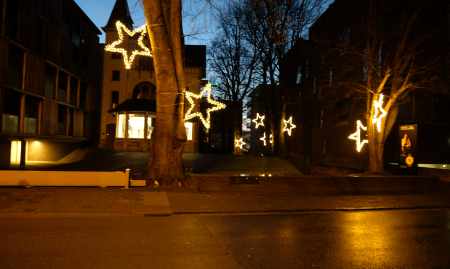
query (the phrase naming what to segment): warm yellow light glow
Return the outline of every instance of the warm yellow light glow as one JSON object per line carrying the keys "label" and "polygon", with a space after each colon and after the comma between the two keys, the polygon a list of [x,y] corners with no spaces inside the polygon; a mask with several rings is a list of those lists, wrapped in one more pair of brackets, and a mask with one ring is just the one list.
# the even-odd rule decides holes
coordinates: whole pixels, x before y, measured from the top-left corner
{"label": "warm yellow light glow", "polygon": [[240,147],[238,148],[242,149],[242,146],[246,144],[246,143],[242,141],[243,138],[238,139],[240,140],[236,140],[236,147]]}
{"label": "warm yellow light glow", "polygon": [[[261,139],[264,143],[264,146],[266,146],[266,135],[264,132],[264,137],[260,138],[260,141]],[[270,136],[270,142],[272,145],[272,133]]]}
{"label": "warm yellow light glow", "polygon": [[[114,41],[113,43],[106,46],[104,50],[114,52],[119,52],[123,54],[123,57],[126,69],[130,69],[134,59],[137,54],[145,56],[152,56],[150,50],[143,43],[143,39],[145,35],[147,30],[146,25],[140,27],[132,32],[123,25],[120,21],[116,21],[116,25],[119,36],[119,40]],[[141,33],[138,39],[138,44],[142,49],[141,51],[137,50],[134,50],[131,55],[128,61],[128,54],[126,49],[120,48],[116,48],[117,45],[120,45],[123,41],[123,29],[131,37],[137,33]]]}
{"label": "warm yellow light glow", "polygon": [[[291,130],[294,128],[296,128],[296,124],[295,126],[292,122],[292,116],[291,116],[288,121],[284,120],[284,124],[285,124],[283,131],[284,133],[284,131],[288,131],[289,136],[291,136]],[[288,125],[289,122],[290,128],[287,127]]]}
{"label": "warm yellow light glow", "polygon": [[[378,132],[382,131],[381,130],[381,119],[387,114],[385,110],[382,107],[383,100],[383,96],[381,93],[378,101],[374,101],[374,108],[375,110],[372,123],[377,125]],[[381,113],[380,114],[380,115],[377,114]]]}
{"label": "warm yellow light glow", "polygon": [[254,123],[255,121],[256,127],[255,126],[256,130],[259,126],[259,125],[264,126],[264,121],[263,123],[265,116],[260,116],[258,112],[257,114],[257,118],[252,120]]}
{"label": "warm yellow light glow", "polygon": [[[208,129],[210,128],[210,112],[226,108],[225,104],[219,102],[212,99],[211,98],[211,84],[207,84],[204,88],[202,92],[201,92],[197,95],[191,92],[186,91],[186,99],[190,102],[191,106],[185,115],[185,120],[188,120],[197,116],[201,119],[205,127]],[[205,92],[207,93],[207,102],[211,104],[215,105],[215,107],[209,108],[206,111],[207,117],[208,118],[204,119],[203,115],[199,112],[192,113],[193,108],[194,110],[195,103],[192,98],[193,97],[197,99],[201,99]]]}
{"label": "warm yellow light glow", "polygon": [[357,151],[360,152],[361,149],[365,143],[368,143],[368,140],[363,140],[361,143],[361,129],[366,130],[367,130],[367,127],[363,126],[360,120],[358,120],[357,123],[357,131],[349,136],[348,138],[352,140],[356,140],[357,147]]}

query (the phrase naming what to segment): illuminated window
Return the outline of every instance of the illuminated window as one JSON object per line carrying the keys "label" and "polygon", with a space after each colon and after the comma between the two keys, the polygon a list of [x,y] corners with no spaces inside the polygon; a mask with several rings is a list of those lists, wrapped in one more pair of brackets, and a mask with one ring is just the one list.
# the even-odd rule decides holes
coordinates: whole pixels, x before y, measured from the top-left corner
{"label": "illuminated window", "polygon": [[126,114],[119,114],[118,117],[117,137],[120,138],[125,138],[126,122]]}
{"label": "illuminated window", "polygon": [[144,138],[144,132],[145,118],[145,114],[129,114],[128,129],[128,138]]}
{"label": "illuminated window", "polygon": [[153,117],[148,116],[147,121],[147,139],[151,139],[151,135],[155,124],[156,119],[157,118]]}
{"label": "illuminated window", "polygon": [[193,123],[191,122],[185,122],[185,125],[187,138],[188,142],[190,140],[192,140],[193,134]]}

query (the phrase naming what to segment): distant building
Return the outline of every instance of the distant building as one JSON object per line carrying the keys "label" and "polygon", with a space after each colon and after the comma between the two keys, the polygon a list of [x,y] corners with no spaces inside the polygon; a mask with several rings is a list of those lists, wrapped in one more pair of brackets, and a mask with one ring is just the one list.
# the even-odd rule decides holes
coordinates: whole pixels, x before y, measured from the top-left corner
{"label": "distant building", "polygon": [[[104,51],[103,74],[103,94],[101,102],[101,131],[99,148],[130,151],[145,151],[149,148],[156,117],[156,82],[153,58],[146,56],[137,56],[130,69],[126,69],[121,53]],[[206,75],[206,46],[185,45],[185,69],[187,90],[196,94],[200,93],[200,89],[206,82],[202,80]],[[134,29],[133,21],[129,12],[127,0],[117,0],[106,26],[102,28],[106,34],[106,44],[110,44],[119,39],[115,22],[120,21],[130,30]],[[185,123],[188,140],[184,148],[184,152],[199,152],[198,136],[199,120],[195,118]],[[138,48],[138,35],[131,37],[124,32],[124,40],[121,46],[126,48],[129,52]],[[146,47],[151,48],[147,32],[143,42]],[[199,111],[200,100],[195,99],[195,111]],[[189,109],[189,103],[185,98],[185,110]]]}
{"label": "distant building", "polygon": [[101,70],[102,55],[98,36],[100,31],[73,0],[35,0],[31,1],[19,0],[0,0],[0,7],[0,46],[0,169],[10,169],[19,165],[23,169],[28,161],[57,161],[78,147],[80,142],[98,141],[98,123],[97,104],[100,95],[102,68]]}

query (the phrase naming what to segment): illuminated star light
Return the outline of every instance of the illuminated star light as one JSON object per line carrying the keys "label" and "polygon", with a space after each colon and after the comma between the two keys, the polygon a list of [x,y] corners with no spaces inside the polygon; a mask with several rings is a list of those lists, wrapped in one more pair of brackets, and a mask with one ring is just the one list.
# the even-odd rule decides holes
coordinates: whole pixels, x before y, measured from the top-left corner
{"label": "illuminated star light", "polygon": [[242,146],[246,144],[246,143],[242,141],[242,138],[238,139],[240,140],[235,140],[236,142],[236,147],[240,147],[238,148],[242,149]]}
{"label": "illuminated star light", "polygon": [[[197,95],[191,92],[186,91],[186,97],[189,102],[191,106],[185,115],[185,120],[188,120],[197,116],[201,119],[205,127],[208,129],[210,128],[210,112],[226,108],[225,104],[219,102],[212,99],[211,98],[211,84],[208,83],[204,88],[202,92],[201,92]],[[206,110],[207,118],[205,119],[201,113],[202,112],[199,112],[191,113],[195,106],[195,103],[192,98],[193,97],[197,99],[201,99],[205,92],[207,93],[207,102],[211,104],[215,105],[215,107],[209,108]]]}
{"label": "illuminated star light", "polygon": [[[123,25],[120,21],[116,21],[116,25],[119,36],[119,40],[114,41],[113,43],[106,46],[104,50],[114,52],[119,52],[123,54],[123,57],[126,69],[130,69],[134,59],[137,54],[145,56],[152,56],[151,51],[142,42],[147,30],[146,25],[140,27],[132,32]],[[134,50],[131,55],[130,59],[128,61],[128,55],[126,50],[122,48],[115,48],[123,42],[123,29],[131,38],[137,33],[141,33],[138,39],[138,43],[142,50]]]}
{"label": "illuminated star light", "polygon": [[[374,101],[374,106],[375,110],[373,119],[372,123],[377,125],[378,132],[382,131],[381,130],[381,119],[387,114],[385,110],[382,107],[383,100],[383,96],[384,95],[380,94],[379,101]],[[381,113],[377,118],[377,116],[379,112]]]}
{"label": "illuminated star light", "polygon": [[358,120],[357,123],[357,131],[349,136],[348,138],[352,140],[356,140],[357,147],[357,151],[360,152],[361,149],[365,143],[368,143],[368,140],[363,140],[361,143],[361,129],[366,130],[367,130],[367,127],[363,126],[360,120]]}
{"label": "illuminated star light", "polygon": [[[266,146],[266,135],[264,132],[264,137],[260,138],[260,141],[261,139],[264,143],[264,146]],[[272,145],[272,133],[270,136],[270,142]]]}
{"label": "illuminated star light", "polygon": [[[291,130],[294,128],[296,128],[296,124],[295,126],[292,122],[292,116],[291,116],[288,121],[284,120],[284,124],[285,124],[283,131],[284,133],[284,131],[288,131],[289,136],[291,136]],[[287,128],[288,122],[290,126],[290,128]]]}
{"label": "illuminated star light", "polygon": [[[266,116],[260,116],[258,112],[257,114],[257,118],[251,121],[255,122],[256,126],[255,128],[257,128],[260,126],[258,125],[264,126],[264,122],[263,121],[265,117]],[[258,122],[258,120],[260,117],[260,122]]]}

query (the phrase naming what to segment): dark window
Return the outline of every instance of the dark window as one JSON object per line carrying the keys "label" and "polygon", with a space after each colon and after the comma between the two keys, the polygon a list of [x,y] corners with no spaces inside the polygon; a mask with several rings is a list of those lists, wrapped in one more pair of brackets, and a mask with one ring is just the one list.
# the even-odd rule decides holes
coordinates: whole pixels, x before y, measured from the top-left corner
{"label": "dark window", "polygon": [[70,39],[71,39],[71,32],[70,27],[71,23],[71,13],[69,9],[64,5],[63,4],[62,12],[61,31],[64,35]]}
{"label": "dark window", "polygon": [[47,64],[46,66],[45,77],[44,91],[45,90],[44,96],[47,98],[51,99],[55,99],[55,95],[56,73],[56,68],[55,68],[52,66]]}
{"label": "dark window", "polygon": [[156,100],[156,87],[151,83],[147,82],[144,82],[140,83],[134,88],[133,93],[133,99],[145,99]]}
{"label": "dark window", "polygon": [[78,80],[74,79],[76,78],[71,77],[70,82],[70,104],[74,106],[77,106],[78,87]]}
{"label": "dark window", "polygon": [[79,66],[80,58],[80,54],[79,50],[75,47],[73,47],[72,52],[72,57],[71,70],[73,74],[78,75]]}
{"label": "dark window", "polygon": [[[3,6],[4,0],[0,0],[0,14],[3,14]],[[0,33],[2,33],[1,30],[3,27],[3,18],[1,18],[0,21]]]}
{"label": "dark window", "polygon": [[112,81],[120,81],[120,71],[117,70],[113,70],[112,73]]}
{"label": "dark window", "polygon": [[81,38],[80,39],[81,33],[81,25],[80,21],[76,18],[74,16],[72,23],[72,42],[76,44],[78,46],[80,46],[80,42]]}
{"label": "dark window", "polygon": [[68,136],[73,136],[73,131],[74,115],[74,108],[70,108],[72,107],[68,108],[69,117],[68,118]]}
{"label": "dark window", "polygon": [[338,125],[344,125],[348,124],[349,115],[350,113],[349,98],[346,98],[336,103],[335,114],[335,124]]}
{"label": "dark window", "polygon": [[45,15],[43,13],[45,9],[44,10],[45,6],[45,1],[43,0],[39,0],[38,7],[38,11],[41,16]]}
{"label": "dark window", "polygon": [[19,122],[21,106],[21,102],[22,94],[14,91],[5,89],[4,92],[3,116],[2,127],[2,131],[7,132],[19,132]]}
{"label": "dark window", "polygon": [[121,59],[122,55],[122,53],[112,52],[112,54],[111,58],[114,59]]}
{"label": "dark window", "polygon": [[5,35],[11,39],[15,41],[17,41],[18,29],[19,9],[19,5],[20,1],[16,1],[12,0],[14,1],[7,1],[6,10],[5,31]]}
{"label": "dark window", "polygon": [[80,73],[81,78],[85,79],[85,80],[87,79],[88,67],[88,57],[84,55],[82,55],[81,58],[81,75]]}
{"label": "dark window", "polygon": [[138,67],[153,67],[153,62],[152,57],[145,56],[139,55],[138,58]]}
{"label": "dark window", "polygon": [[21,49],[17,47],[10,44],[9,46],[8,59],[8,66],[7,85],[20,89],[22,89],[23,69],[24,55],[24,51]]}
{"label": "dark window", "polygon": [[119,91],[112,91],[112,95],[111,104],[112,110],[113,108],[114,110],[115,106],[116,108],[119,102]]}
{"label": "dark window", "polygon": [[67,95],[68,79],[68,75],[60,71],[59,73],[58,82],[58,93],[57,97],[58,101],[62,102],[67,103]]}
{"label": "dark window", "polygon": [[58,105],[58,112],[57,131],[57,135],[66,135],[66,131],[67,113],[67,108],[69,107],[62,105]]}
{"label": "dark window", "polygon": [[38,125],[39,105],[42,99],[41,98],[33,97],[35,96],[26,95],[25,107],[24,128],[24,132],[27,133],[37,133]]}
{"label": "dark window", "polygon": [[86,109],[86,102],[87,90],[87,86],[86,84],[81,82],[80,85],[80,102],[79,107],[85,109]]}

